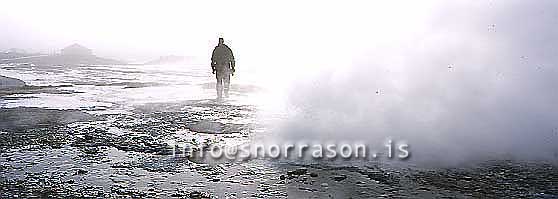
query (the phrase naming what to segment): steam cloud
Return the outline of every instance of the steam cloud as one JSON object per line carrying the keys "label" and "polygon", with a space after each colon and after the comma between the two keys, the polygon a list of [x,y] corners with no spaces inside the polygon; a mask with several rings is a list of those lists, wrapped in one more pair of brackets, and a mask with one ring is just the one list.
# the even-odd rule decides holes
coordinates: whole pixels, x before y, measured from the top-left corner
{"label": "steam cloud", "polygon": [[551,10],[557,7],[555,1],[537,2],[510,2],[503,4],[486,4],[473,6],[453,5],[440,6],[426,22],[424,26],[411,28],[405,36],[393,39],[387,45],[375,46],[363,39],[363,46],[369,46],[361,56],[354,55],[339,65],[308,75],[292,85],[288,99],[290,116],[276,126],[277,136],[269,138],[273,142],[284,142],[301,140],[328,141],[332,140],[361,141],[379,144],[387,138],[404,141],[409,144],[412,155],[411,161],[429,164],[456,164],[489,158],[509,158],[556,161],[558,157],[558,65],[558,27],[549,25],[558,23],[558,15]]}

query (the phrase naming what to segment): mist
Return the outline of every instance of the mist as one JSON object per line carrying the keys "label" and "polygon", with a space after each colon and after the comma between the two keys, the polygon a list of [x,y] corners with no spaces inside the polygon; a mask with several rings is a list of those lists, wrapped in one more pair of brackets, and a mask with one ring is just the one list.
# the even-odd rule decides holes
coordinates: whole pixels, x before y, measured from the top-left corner
{"label": "mist", "polygon": [[171,0],[157,1],[113,0],[12,0],[0,3],[0,169],[0,198],[150,198],[554,198],[558,198],[558,43],[558,1],[495,0],[347,1],[312,0],[298,1],[217,0],[205,1]]}
{"label": "mist", "polygon": [[[374,34],[360,35],[358,42],[348,45],[362,48],[343,59],[335,59],[335,65],[318,69],[297,78],[288,91],[287,103],[288,117],[275,126],[276,135],[263,140],[279,143],[296,142],[303,140],[311,142],[356,141],[379,145],[390,139],[409,144],[412,155],[409,162],[429,165],[453,165],[492,159],[511,159],[556,161],[558,157],[558,103],[557,77],[558,27],[548,25],[558,21],[556,2],[542,1],[532,4],[520,1],[508,2],[489,1],[469,4],[437,2],[426,15],[420,12],[407,15],[413,25],[380,37]],[[342,52],[355,49],[335,48],[331,50]],[[378,30],[388,29],[389,25],[374,28]],[[345,31],[359,33],[359,28]],[[324,61],[329,62],[330,56]],[[342,39],[330,38],[337,41]]]}
{"label": "mist", "polygon": [[426,162],[459,163],[486,157],[510,157],[522,159],[556,160],[558,136],[557,75],[558,27],[548,25],[558,23],[557,3],[553,1],[452,1],[389,2],[369,1],[333,2],[329,1],[285,1],[277,2],[241,1],[237,2],[223,1],[200,2],[170,1],[159,3],[128,1],[88,1],[84,2],[64,1],[49,2],[39,1],[11,1],[0,7],[0,23],[4,29],[0,32],[0,50],[14,47],[46,52],[77,42],[91,48],[97,55],[128,60],[146,60],[170,54],[196,56],[207,60],[219,37],[224,37],[227,44],[234,50],[238,68],[237,83],[256,76],[258,86],[265,87],[270,93],[265,101],[286,111],[288,117],[273,124],[273,142],[305,139],[314,141],[341,140],[357,140],[379,143],[389,137],[409,144],[413,160]]}

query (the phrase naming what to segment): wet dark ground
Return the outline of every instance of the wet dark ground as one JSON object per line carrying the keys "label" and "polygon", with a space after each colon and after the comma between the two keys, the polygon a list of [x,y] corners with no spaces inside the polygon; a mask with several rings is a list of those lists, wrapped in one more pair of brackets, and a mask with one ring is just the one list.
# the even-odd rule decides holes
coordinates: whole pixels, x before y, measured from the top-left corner
{"label": "wet dark ground", "polygon": [[[130,111],[102,112],[114,108],[97,106],[74,109],[55,109],[32,107],[0,108],[0,198],[205,198],[527,198],[558,198],[558,166],[549,163],[506,160],[487,161],[460,167],[442,168],[421,168],[414,166],[396,166],[383,161],[334,163],[325,162],[295,163],[261,159],[213,164],[182,156],[173,155],[174,144],[179,143],[190,146],[221,145],[233,145],[249,141],[257,134],[266,133],[265,128],[256,118],[257,107],[226,101],[222,102],[209,99],[162,103],[149,103],[132,106]],[[19,94],[47,93],[57,95],[70,95],[76,92],[60,89],[56,86],[33,86],[16,90],[1,90],[0,97],[3,101],[32,97]],[[139,87],[153,84],[140,82],[133,84]]]}
{"label": "wet dark ground", "polygon": [[[554,198],[558,197],[558,167],[550,164],[512,161],[493,161],[463,168],[426,169],[412,168],[394,168],[380,162],[373,162],[357,166],[334,166],[326,164],[304,164],[284,163],[262,160],[216,164],[197,163],[186,158],[172,155],[172,146],[165,141],[177,140],[194,145],[202,141],[216,143],[232,142],[236,139],[249,139],[253,130],[261,127],[251,122],[236,125],[234,121],[253,117],[253,107],[221,104],[211,100],[172,104],[152,104],[137,108],[135,112],[128,114],[111,114],[95,116],[77,110],[52,110],[37,108],[14,108],[1,110],[0,159],[0,186],[2,198],[25,197],[117,197],[234,198],[383,198],[401,197],[420,198],[442,197],[453,198]],[[215,125],[204,125],[210,121]]]}

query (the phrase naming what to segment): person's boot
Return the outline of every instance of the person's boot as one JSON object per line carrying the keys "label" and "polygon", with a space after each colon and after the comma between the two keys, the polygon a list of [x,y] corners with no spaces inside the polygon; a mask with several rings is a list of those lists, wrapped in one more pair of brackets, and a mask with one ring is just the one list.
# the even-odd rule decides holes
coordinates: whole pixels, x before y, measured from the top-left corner
{"label": "person's boot", "polygon": [[224,93],[225,98],[228,98],[229,97],[229,93],[227,88],[226,90],[225,88]]}

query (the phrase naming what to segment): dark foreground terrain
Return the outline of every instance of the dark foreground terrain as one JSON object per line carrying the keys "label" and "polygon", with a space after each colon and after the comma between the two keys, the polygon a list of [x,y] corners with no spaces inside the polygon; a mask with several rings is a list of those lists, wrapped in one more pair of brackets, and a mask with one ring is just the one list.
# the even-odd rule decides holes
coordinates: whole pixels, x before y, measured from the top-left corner
{"label": "dark foreground terrain", "polygon": [[[336,166],[325,164],[301,164],[256,160],[212,165],[191,161],[187,158],[174,156],[168,140],[177,140],[194,145],[202,142],[225,143],[240,139],[248,139],[258,126],[252,123],[234,124],[236,120],[253,117],[251,107],[221,104],[209,100],[174,104],[152,104],[147,107],[138,107],[134,113],[97,116],[74,110],[52,110],[37,108],[12,108],[0,110],[0,116],[3,120],[0,124],[0,194],[1,198],[26,197],[145,197],[206,198],[279,198],[283,197],[304,198],[361,198],[422,197],[493,198],[497,197],[538,198],[558,198],[558,167],[550,164],[507,161],[493,161],[463,168],[428,169],[410,168],[397,168],[378,162],[349,166]],[[213,125],[201,125],[211,129],[194,128],[211,120]]]}
{"label": "dark foreground terrain", "polygon": [[[220,102],[210,99],[144,103],[130,105],[129,101],[119,99],[125,94],[132,96],[154,86],[160,86],[159,82],[173,74],[149,72],[158,76],[141,79],[148,74],[138,71],[97,68],[71,68],[53,67],[40,70],[35,68],[6,66],[7,69],[31,75],[38,74],[37,81],[43,81],[48,74],[54,74],[55,86],[42,85],[36,86],[30,85],[16,89],[0,90],[0,105],[7,105],[0,110],[0,198],[83,198],[323,198],[558,198],[558,166],[549,163],[506,160],[496,160],[455,168],[420,168],[413,166],[395,166],[387,162],[348,162],[336,164],[326,162],[298,163],[260,159],[216,164],[209,164],[190,157],[173,155],[173,145],[197,146],[213,144],[232,145],[248,141],[258,134],[266,133],[266,129],[256,118],[257,107],[231,101]],[[80,103],[69,108],[53,108],[44,104],[44,99],[69,100],[77,98]],[[110,93],[104,100],[114,100],[113,104],[95,103],[86,106],[84,100],[102,100],[103,93]],[[235,84],[233,96],[245,95],[246,88]],[[189,84],[203,87],[209,81]],[[188,81],[198,76],[205,78],[208,74],[190,76]]]}

